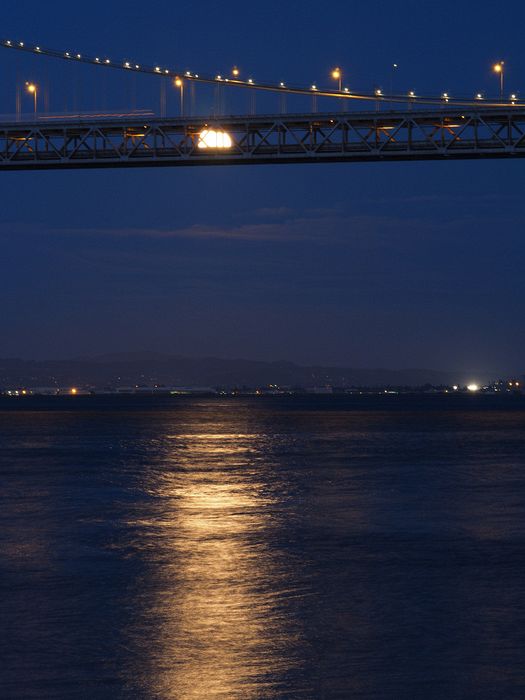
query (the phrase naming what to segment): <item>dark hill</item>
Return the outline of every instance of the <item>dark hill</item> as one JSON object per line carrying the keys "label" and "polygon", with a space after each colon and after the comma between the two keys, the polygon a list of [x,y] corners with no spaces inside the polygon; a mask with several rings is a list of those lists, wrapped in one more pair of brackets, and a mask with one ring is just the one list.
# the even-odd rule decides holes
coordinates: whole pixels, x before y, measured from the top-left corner
{"label": "dark hill", "polygon": [[461,383],[475,379],[483,381],[491,378],[481,375],[474,377],[463,372],[444,372],[426,369],[391,370],[382,368],[366,369],[315,366],[307,367],[284,361],[269,362],[241,359],[200,358],[196,359],[152,353],[124,353],[68,360],[30,361],[15,359],[0,359],[0,387],[26,386],[31,387],[79,385],[96,387],[113,386],[162,384],[172,386],[248,386],[252,387],[273,384],[301,387],[322,386],[328,384],[339,387],[362,386],[420,386],[427,383],[435,385]]}

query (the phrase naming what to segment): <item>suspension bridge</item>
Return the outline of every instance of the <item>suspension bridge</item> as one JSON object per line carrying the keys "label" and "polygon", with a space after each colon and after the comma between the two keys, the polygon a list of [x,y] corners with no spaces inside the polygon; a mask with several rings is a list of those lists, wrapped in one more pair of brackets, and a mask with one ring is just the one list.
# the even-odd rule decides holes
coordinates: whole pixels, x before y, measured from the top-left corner
{"label": "suspension bridge", "polygon": [[[147,109],[78,111],[71,113],[54,113],[37,102],[42,88],[35,81],[23,84],[33,99],[33,112],[28,114],[21,111],[21,86],[17,85],[15,115],[0,117],[0,170],[61,169],[79,168],[302,163],[512,158],[525,156],[525,105],[515,93],[503,100],[503,88],[498,99],[487,99],[479,92],[473,98],[453,97],[446,93],[436,96],[421,96],[412,91],[403,94],[385,94],[379,89],[357,93],[344,86],[340,68],[333,71],[338,89],[241,78],[239,69],[234,67],[229,76],[204,74],[160,65],[145,65],[129,60],[116,60],[107,56],[90,56],[71,51],[53,50],[8,39],[0,40],[0,47],[29,55],[40,62],[52,59],[101,71],[118,71],[160,79],[160,110]],[[227,115],[221,112],[225,91],[248,92],[250,104],[249,114]],[[198,114],[195,105],[195,88],[200,85],[213,88],[215,102],[210,114]],[[278,96],[279,112],[256,114],[255,97],[259,93]],[[167,86],[173,87],[179,99],[175,116],[168,116],[166,106]],[[310,100],[310,110],[289,110],[288,97]],[[321,99],[331,108],[318,110]]]}

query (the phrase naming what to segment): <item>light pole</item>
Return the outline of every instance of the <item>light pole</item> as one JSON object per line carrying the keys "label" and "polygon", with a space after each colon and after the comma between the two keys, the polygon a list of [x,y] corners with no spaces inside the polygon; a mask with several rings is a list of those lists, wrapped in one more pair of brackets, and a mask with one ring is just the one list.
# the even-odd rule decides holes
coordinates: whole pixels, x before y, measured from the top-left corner
{"label": "light pole", "polygon": [[179,88],[180,90],[180,117],[184,116],[184,83],[182,79],[178,77],[175,80],[175,86]]}
{"label": "light pole", "polygon": [[342,90],[342,80],[343,76],[341,67],[337,67],[332,70],[331,76],[334,80],[338,81],[338,91],[341,92]]}
{"label": "light pole", "polygon": [[505,65],[504,61],[500,61],[493,66],[493,71],[497,74],[499,74],[500,84],[500,100],[503,100],[504,86],[504,65]]}
{"label": "light pole", "polygon": [[[391,68],[390,85],[390,96],[392,100],[393,95],[394,87],[394,82],[395,72],[396,72],[398,68],[398,64],[397,63],[393,63]],[[391,106],[393,105],[392,101],[391,100],[390,105]]]}
{"label": "light pole", "polygon": [[28,93],[33,95],[34,101],[34,112],[36,118],[37,112],[38,88],[36,84],[27,82],[26,86]]}
{"label": "light pole", "polygon": [[375,90],[376,102],[376,111],[380,111],[380,101],[383,97],[382,89],[378,88]]}

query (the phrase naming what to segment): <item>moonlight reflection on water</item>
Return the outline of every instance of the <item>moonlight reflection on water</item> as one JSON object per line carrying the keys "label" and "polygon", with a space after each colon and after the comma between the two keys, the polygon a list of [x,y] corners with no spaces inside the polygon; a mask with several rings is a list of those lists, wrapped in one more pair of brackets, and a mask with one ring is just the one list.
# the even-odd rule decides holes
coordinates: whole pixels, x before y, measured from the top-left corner
{"label": "moonlight reflection on water", "polygon": [[523,399],[500,400],[487,397],[331,397],[255,399],[97,399],[47,400],[0,406],[0,616],[1,696],[14,700],[89,698],[95,700],[249,700],[328,699],[523,700],[523,631],[525,623],[525,408]]}
{"label": "moonlight reflection on water", "polygon": [[143,487],[149,497],[140,516],[128,523],[133,535],[130,545],[146,562],[145,586],[135,606],[142,612],[140,621],[130,625],[130,640],[137,645],[136,653],[146,659],[143,686],[163,698],[245,697],[273,697],[279,689],[279,680],[300,663],[295,652],[301,628],[290,615],[290,599],[305,592],[290,589],[289,569],[292,563],[273,544],[286,526],[279,511],[280,502],[287,492],[278,492],[268,475],[272,467],[264,461],[264,444],[269,438],[263,435],[221,433],[221,425],[207,424],[208,434],[170,435],[158,463],[149,472]]}

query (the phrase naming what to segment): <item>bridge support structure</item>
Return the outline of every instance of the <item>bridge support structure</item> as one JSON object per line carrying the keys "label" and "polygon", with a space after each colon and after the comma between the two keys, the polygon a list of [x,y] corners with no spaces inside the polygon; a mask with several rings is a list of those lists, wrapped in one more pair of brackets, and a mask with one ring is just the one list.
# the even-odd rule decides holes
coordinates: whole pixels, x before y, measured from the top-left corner
{"label": "bridge support structure", "polygon": [[[402,112],[370,112],[221,117],[217,118],[155,118],[142,116],[119,118],[108,116],[43,118],[27,123],[0,123],[0,170],[51,169],[118,167],[232,165],[470,159],[525,156],[525,109],[519,107],[466,109],[423,110]],[[202,135],[211,132],[219,135],[215,142],[206,141]]]}

